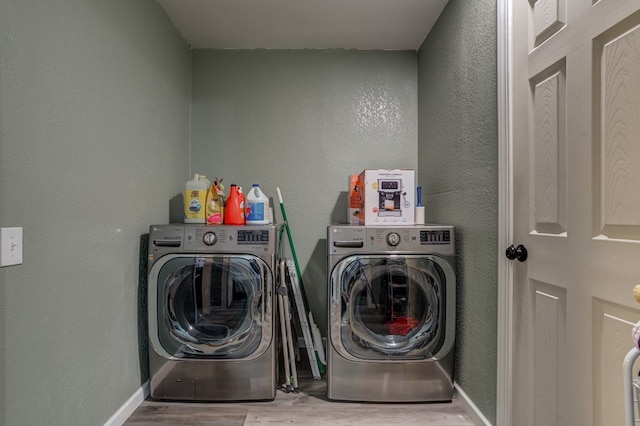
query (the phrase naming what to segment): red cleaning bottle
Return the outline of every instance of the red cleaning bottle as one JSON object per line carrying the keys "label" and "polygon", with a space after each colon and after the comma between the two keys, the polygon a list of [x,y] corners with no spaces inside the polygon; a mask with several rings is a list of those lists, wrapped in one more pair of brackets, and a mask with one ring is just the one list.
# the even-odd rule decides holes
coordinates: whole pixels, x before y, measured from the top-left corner
{"label": "red cleaning bottle", "polygon": [[226,203],[224,223],[230,225],[242,225],[245,223],[244,216],[243,200],[241,198],[240,194],[239,194],[237,185],[231,183],[230,188],[229,196]]}

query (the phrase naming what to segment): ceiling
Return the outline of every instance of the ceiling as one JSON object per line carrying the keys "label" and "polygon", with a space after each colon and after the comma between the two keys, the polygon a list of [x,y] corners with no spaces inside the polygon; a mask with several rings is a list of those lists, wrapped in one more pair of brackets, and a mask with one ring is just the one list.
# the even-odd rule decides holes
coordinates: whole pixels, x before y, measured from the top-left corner
{"label": "ceiling", "polygon": [[352,49],[375,50],[417,50],[441,13],[448,0],[155,0],[166,12],[176,27],[192,48],[239,49]]}

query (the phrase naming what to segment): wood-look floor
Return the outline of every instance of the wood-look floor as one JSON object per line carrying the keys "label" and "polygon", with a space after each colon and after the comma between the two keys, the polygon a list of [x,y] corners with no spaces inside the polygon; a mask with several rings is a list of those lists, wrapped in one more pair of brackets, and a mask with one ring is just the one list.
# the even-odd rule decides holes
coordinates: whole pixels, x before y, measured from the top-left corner
{"label": "wood-look floor", "polygon": [[166,425],[206,425],[245,426],[273,424],[314,425],[314,426],[335,425],[345,426],[354,425],[404,425],[465,426],[476,425],[455,398],[451,403],[419,403],[397,404],[338,402],[328,400],[326,396],[326,379],[314,380],[306,375],[299,378],[299,393],[288,393],[278,390],[274,401],[262,402],[214,403],[190,402],[159,402],[147,399],[129,418],[124,424],[133,426]]}

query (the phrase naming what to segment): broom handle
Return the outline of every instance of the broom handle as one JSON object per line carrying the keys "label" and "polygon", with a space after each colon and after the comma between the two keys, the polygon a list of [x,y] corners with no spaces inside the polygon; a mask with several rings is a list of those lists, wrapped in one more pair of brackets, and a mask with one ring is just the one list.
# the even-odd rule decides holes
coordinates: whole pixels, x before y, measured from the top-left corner
{"label": "broom handle", "polygon": [[288,222],[287,218],[284,204],[281,192],[279,187],[276,187],[277,194],[280,205],[283,218],[293,258],[300,285],[303,302],[306,310],[308,313],[309,309],[307,298],[302,282],[302,275],[300,269],[298,259],[295,250],[292,236]]}

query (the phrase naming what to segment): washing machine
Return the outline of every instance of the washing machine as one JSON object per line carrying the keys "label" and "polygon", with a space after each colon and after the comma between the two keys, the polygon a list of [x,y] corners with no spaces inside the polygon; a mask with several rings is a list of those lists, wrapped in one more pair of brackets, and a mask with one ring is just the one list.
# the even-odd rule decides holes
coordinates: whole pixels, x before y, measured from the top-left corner
{"label": "washing machine", "polygon": [[379,402],[422,402],[451,401],[453,394],[456,289],[455,266],[455,239],[453,226],[435,225],[397,226],[367,226],[337,225],[328,227],[328,300],[327,397],[333,400]]}
{"label": "washing machine", "polygon": [[150,396],[158,400],[209,401],[273,400],[276,392],[277,358],[274,293],[275,279],[276,227],[272,225],[254,226],[212,226],[185,224],[151,225],[149,235],[148,268],[148,305]]}

